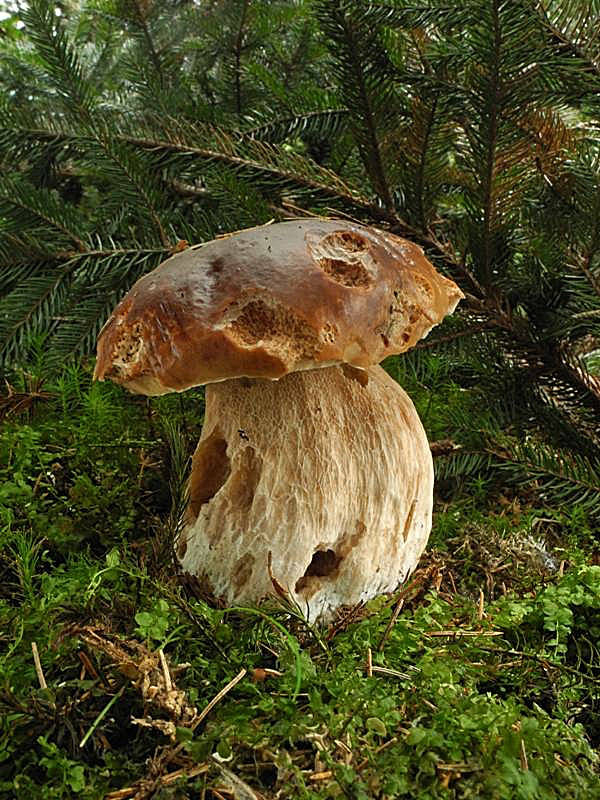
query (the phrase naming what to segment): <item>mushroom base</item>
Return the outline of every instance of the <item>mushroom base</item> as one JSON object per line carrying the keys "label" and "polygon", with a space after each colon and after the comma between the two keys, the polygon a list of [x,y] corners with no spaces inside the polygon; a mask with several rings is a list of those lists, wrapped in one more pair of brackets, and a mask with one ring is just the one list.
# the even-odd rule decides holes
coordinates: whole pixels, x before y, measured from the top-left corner
{"label": "mushroom base", "polygon": [[256,602],[273,591],[268,558],[274,577],[312,620],[327,620],[342,605],[352,605],[396,588],[413,570],[427,542],[431,526],[433,487],[433,465],[427,438],[410,397],[378,366],[363,370],[338,366],[291,374],[275,382],[240,378],[206,386],[206,413],[202,435],[192,461],[187,513],[176,549],[183,569],[207,581],[214,593],[229,603]]}

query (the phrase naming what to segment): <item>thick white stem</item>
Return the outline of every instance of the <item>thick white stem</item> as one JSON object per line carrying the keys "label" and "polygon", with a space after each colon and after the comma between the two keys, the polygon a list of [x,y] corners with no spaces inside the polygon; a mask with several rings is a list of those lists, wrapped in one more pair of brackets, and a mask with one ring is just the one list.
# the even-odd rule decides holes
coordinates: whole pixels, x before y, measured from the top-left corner
{"label": "thick white stem", "polygon": [[177,547],[183,569],[206,580],[215,594],[230,603],[255,602],[274,591],[267,566],[271,552],[273,574],[312,619],[327,619],[341,605],[352,605],[396,588],[412,572],[427,541],[431,527],[433,467],[426,435],[409,396],[378,366],[364,370],[338,366],[290,374],[278,381],[236,379],[206,386],[206,416],[201,438],[193,459],[187,520]]}

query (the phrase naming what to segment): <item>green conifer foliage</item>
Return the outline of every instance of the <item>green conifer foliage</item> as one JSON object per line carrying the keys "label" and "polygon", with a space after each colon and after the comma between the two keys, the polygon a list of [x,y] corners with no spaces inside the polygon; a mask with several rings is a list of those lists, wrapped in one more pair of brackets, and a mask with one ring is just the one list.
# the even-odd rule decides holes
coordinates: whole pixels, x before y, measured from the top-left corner
{"label": "green conifer foliage", "polygon": [[[7,367],[26,356],[31,341],[43,333],[50,359],[90,351],[107,312],[140,275],[157,265],[184,241],[197,243],[224,232],[298,214],[344,215],[417,240],[437,266],[458,281],[467,295],[460,309],[407,359],[415,370],[426,369],[431,351],[440,354],[458,382],[478,387],[492,411],[486,459],[546,482],[570,501],[581,495],[598,514],[600,381],[588,370],[600,340],[600,159],[597,130],[600,111],[600,3],[596,0],[439,0],[371,2],[364,0],[230,0],[198,3],[187,0],[96,0],[61,3],[31,0],[18,28],[16,16],[3,22],[0,45],[0,359]],[[481,453],[447,458],[442,469],[449,475],[481,467]],[[499,443],[500,431],[509,427],[527,443],[519,452]],[[528,450],[530,436],[543,438],[552,449]]]}

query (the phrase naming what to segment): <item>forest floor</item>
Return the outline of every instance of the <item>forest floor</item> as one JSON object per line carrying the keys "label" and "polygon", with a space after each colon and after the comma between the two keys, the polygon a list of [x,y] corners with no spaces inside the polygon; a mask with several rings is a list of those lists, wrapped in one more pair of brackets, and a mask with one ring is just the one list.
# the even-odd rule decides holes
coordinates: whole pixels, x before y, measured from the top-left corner
{"label": "forest floor", "polygon": [[[92,384],[87,367],[67,367],[60,377],[49,380],[35,366],[15,377],[1,402],[0,463],[0,797],[39,800],[59,798],[235,798],[581,798],[600,797],[600,557],[588,519],[579,507],[548,508],[532,486],[508,487],[479,477],[438,483],[433,533],[416,572],[396,593],[349,610],[327,628],[312,627],[282,598],[256,608],[221,609],[209,603],[197,584],[178,575],[172,558],[173,502],[202,425],[202,391],[151,400],[133,397],[108,384]],[[448,392],[436,395],[416,382],[411,389],[432,439],[447,431]]]}

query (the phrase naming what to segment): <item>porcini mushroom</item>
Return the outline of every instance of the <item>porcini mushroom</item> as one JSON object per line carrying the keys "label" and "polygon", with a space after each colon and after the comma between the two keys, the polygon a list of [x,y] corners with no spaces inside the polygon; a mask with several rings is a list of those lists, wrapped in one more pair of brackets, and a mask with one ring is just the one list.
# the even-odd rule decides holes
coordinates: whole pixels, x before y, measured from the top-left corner
{"label": "porcini mushroom", "polygon": [[455,308],[463,293],[431,266],[418,246],[383,231],[340,220],[302,219],[251,229],[178,253],[137,282],[117,307],[100,334],[95,378],[115,380],[134,392],[157,395],[207,383],[204,428],[192,461],[187,512],[176,551],[184,570],[206,579],[215,594],[231,602],[256,602],[272,591],[273,576],[313,619],[327,619],[340,606],[364,601],[401,583],[415,567],[432,528],[433,465],[426,436],[410,397],[377,364],[388,354],[405,352]]}

